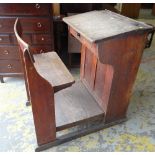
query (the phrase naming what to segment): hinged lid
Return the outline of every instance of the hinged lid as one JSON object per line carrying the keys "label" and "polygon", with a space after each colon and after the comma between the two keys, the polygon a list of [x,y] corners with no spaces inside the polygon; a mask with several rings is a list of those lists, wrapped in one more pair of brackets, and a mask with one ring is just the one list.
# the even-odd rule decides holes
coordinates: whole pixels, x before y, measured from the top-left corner
{"label": "hinged lid", "polygon": [[126,33],[133,32],[137,32],[142,31],[151,30],[153,27],[142,22],[137,21],[121,15],[119,14],[117,14],[108,10],[103,10],[101,11],[93,11],[80,14],[68,17],[63,18],[64,22],[66,23],[73,28],[91,42],[95,42],[111,37],[109,38],[116,36]]}

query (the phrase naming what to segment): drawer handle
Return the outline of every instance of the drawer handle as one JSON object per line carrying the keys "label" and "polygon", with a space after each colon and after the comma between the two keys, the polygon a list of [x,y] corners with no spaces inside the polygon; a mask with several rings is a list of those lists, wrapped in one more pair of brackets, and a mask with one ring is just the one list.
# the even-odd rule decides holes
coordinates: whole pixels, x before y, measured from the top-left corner
{"label": "drawer handle", "polygon": [[41,48],[40,53],[44,53],[44,52]]}
{"label": "drawer handle", "polygon": [[0,28],[2,28],[2,24],[0,24]]}
{"label": "drawer handle", "polygon": [[39,28],[43,27],[42,26],[42,25],[39,21],[37,24],[38,29]]}
{"label": "drawer handle", "polygon": [[0,38],[0,42],[1,41],[4,39]]}
{"label": "drawer handle", "polygon": [[5,50],[4,49],[4,54],[7,55],[9,54],[9,51]]}
{"label": "drawer handle", "polygon": [[43,42],[45,40],[43,36],[41,39]]}
{"label": "drawer handle", "polygon": [[38,3],[34,6],[38,9],[40,8],[40,5]]}
{"label": "drawer handle", "polygon": [[10,64],[6,66],[10,69],[12,68],[12,65]]}

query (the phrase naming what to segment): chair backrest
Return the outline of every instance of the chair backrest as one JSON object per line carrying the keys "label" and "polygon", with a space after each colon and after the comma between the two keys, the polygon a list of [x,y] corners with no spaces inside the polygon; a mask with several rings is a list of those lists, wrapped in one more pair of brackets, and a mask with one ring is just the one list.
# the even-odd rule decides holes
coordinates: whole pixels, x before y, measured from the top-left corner
{"label": "chair backrest", "polygon": [[32,63],[34,63],[35,62],[32,54],[30,50],[30,48],[28,44],[21,38],[23,32],[22,31],[21,23],[20,22],[18,18],[17,18],[14,25],[14,32],[16,37],[21,50],[19,51],[23,52],[21,54],[22,59],[24,59],[24,53],[27,52]]}

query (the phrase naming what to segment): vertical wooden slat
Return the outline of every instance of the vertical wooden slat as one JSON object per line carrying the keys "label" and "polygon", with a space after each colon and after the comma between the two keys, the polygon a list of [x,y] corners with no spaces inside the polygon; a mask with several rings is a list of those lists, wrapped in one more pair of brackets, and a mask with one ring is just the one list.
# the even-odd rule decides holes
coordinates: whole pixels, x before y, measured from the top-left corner
{"label": "vertical wooden slat", "polygon": [[104,78],[103,93],[101,99],[102,97],[102,105],[105,112],[107,110],[107,106],[110,94],[111,87],[112,83],[113,75],[114,71],[112,66],[110,65],[106,65],[106,68],[104,73],[105,77]]}
{"label": "vertical wooden slat", "polygon": [[103,92],[105,83],[106,70],[106,66],[105,64],[101,64],[100,61],[98,61],[96,69],[96,76],[94,86],[94,92],[96,96],[100,102],[98,102],[102,109],[103,109],[102,95],[104,94],[104,90]]}
{"label": "vertical wooden slat", "polygon": [[85,58],[86,50],[85,52],[86,48],[84,45],[82,45],[81,50],[81,61],[80,74],[80,75],[81,80],[84,76],[85,66]]}
{"label": "vertical wooden slat", "polygon": [[97,62],[98,62],[97,58],[93,53],[92,55],[92,63],[91,76],[91,81],[90,86],[92,89],[93,91],[94,89],[94,87],[96,75]]}

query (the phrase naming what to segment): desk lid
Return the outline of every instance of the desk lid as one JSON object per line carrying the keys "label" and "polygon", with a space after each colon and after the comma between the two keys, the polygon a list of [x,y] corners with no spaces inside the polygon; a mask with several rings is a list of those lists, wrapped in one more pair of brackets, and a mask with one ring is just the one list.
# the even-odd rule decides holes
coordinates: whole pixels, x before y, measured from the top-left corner
{"label": "desk lid", "polygon": [[109,38],[120,35],[126,33],[132,32],[147,31],[152,29],[153,27],[142,22],[137,21],[121,15],[110,11],[108,10],[104,10],[100,11],[92,11],[76,15],[68,17],[63,18],[63,21],[66,23],[91,42],[96,42],[104,39]]}

